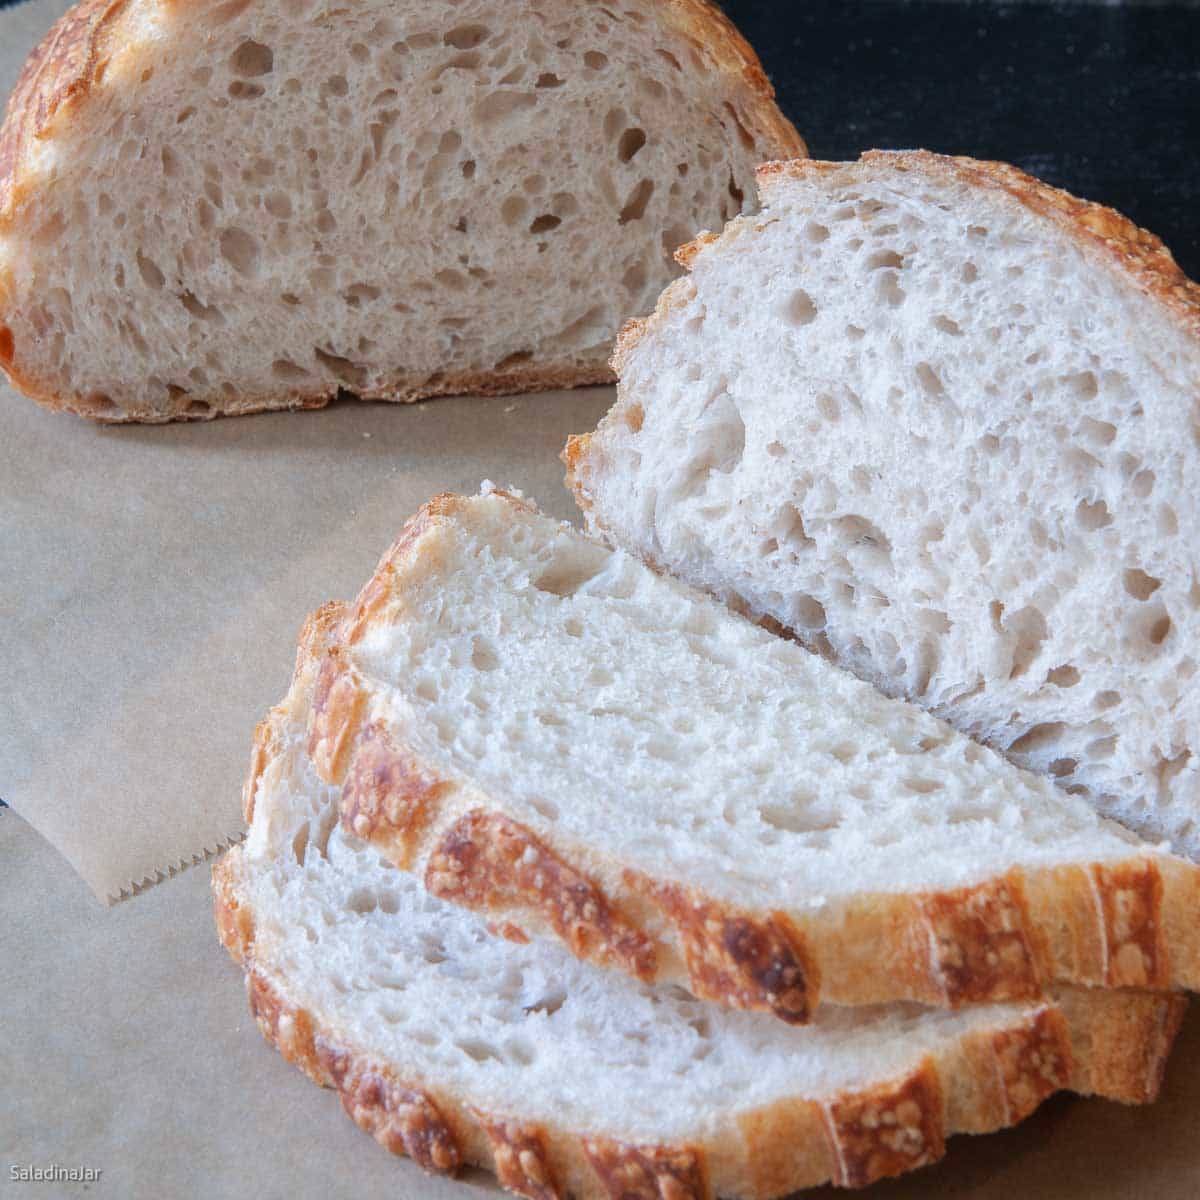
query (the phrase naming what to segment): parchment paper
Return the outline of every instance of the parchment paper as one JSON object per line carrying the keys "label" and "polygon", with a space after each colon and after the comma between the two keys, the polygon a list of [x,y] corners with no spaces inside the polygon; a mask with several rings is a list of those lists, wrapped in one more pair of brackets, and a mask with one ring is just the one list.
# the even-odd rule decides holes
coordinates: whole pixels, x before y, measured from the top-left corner
{"label": "parchment paper", "polygon": [[99,896],[111,897],[220,846],[242,829],[238,798],[254,724],[287,688],[299,627],[306,613],[328,599],[353,597],[409,513],[439,490],[476,490],[484,477],[522,487],[557,516],[572,514],[557,455],[568,433],[591,427],[612,400],[609,388],[508,399],[457,399],[410,407],[344,402],[322,412],[271,415],[165,427],[96,427],[64,414],[47,414],[11,392],[0,396],[0,440],[4,461],[0,508],[0,679],[10,716],[0,750],[0,795],[63,852]]}

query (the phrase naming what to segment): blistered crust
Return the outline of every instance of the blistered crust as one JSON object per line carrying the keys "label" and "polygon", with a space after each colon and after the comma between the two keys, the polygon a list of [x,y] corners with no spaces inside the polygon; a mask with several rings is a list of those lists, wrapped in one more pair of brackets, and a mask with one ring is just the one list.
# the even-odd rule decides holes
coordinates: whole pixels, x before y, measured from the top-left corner
{"label": "blistered crust", "polygon": [[1004,1107],[1002,1123],[1013,1124],[1025,1118],[1050,1094],[1069,1085],[1073,1064],[1069,1031],[1061,1012],[1047,1008],[1038,1013],[1027,1026],[998,1032],[991,1036],[991,1048],[997,1065]]}
{"label": "blistered crust", "polygon": [[1115,987],[1163,988],[1170,984],[1169,958],[1164,935],[1162,878],[1154,862],[1149,860],[1093,866],[1092,874],[1103,914],[1107,963],[1106,982]]}
{"label": "blistered crust", "polygon": [[564,1193],[557,1184],[547,1150],[544,1131],[540,1125],[512,1120],[493,1118],[478,1110],[471,1110],[488,1137],[498,1182],[506,1189],[529,1200],[560,1200]]}
{"label": "blistered crust", "polygon": [[606,1138],[586,1137],[583,1142],[585,1153],[608,1195],[615,1200],[706,1200],[710,1193],[706,1187],[703,1156],[695,1147],[637,1145]]}
{"label": "blistered crust", "polygon": [[929,895],[922,906],[934,948],[935,970],[940,979],[944,1002],[950,1006],[982,1000],[1028,999],[1041,995],[1042,987],[1033,933],[1017,872],[1007,878],[993,880],[978,886]]}
{"label": "blistered crust", "polygon": [[942,1093],[935,1065],[931,1059],[903,1081],[837,1097],[823,1106],[830,1142],[834,1149],[834,1184],[845,1187],[861,1187],[882,1178],[891,1177],[936,1161],[944,1154],[944,1126]]}
{"label": "blistered crust", "polygon": [[817,977],[801,935],[782,912],[755,917],[723,906],[699,892],[676,885],[658,883],[630,872],[627,876],[632,887],[651,896],[672,922],[683,948],[690,988],[697,997],[713,1000],[726,1006],[770,1012],[788,1023],[803,1024],[810,1020],[817,990]]}
{"label": "blistered crust", "polygon": [[413,755],[396,746],[382,722],[374,722],[362,728],[351,752],[340,799],[339,813],[342,826],[357,837],[376,842],[386,849],[389,858],[404,869],[410,869],[421,838],[451,784],[430,771]]}
{"label": "blistered crust", "polygon": [[28,57],[7,103],[4,123],[0,128],[0,226],[10,218],[20,199],[21,168],[34,140],[48,135],[50,124],[59,110],[81,101],[102,81],[115,41],[119,20],[129,6],[129,0],[83,0],[67,11],[54,25]]}
{"label": "blistered crust", "polygon": [[616,909],[603,891],[519,823],[499,813],[474,810],[464,815],[445,833],[429,857],[424,876],[425,887],[432,895],[484,913],[531,912],[540,917],[576,957],[617,968],[646,981],[656,978],[656,947],[651,939]]}

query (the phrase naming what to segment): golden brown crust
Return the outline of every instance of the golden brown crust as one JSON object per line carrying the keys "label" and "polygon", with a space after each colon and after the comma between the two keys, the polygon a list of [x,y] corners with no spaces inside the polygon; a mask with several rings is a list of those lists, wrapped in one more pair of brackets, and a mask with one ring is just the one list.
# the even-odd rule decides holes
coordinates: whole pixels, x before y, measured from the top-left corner
{"label": "golden brown crust", "polygon": [[45,136],[57,112],[80,102],[102,78],[113,46],[114,31],[130,0],[81,0],[58,20],[26,60],[15,87],[8,100],[4,122],[0,129],[0,224],[10,218],[20,199],[21,168],[34,140]]}
{"label": "golden brown crust", "polygon": [[1025,999],[1040,996],[1042,989],[1032,926],[1024,899],[1019,872],[1013,872],[1008,876],[971,887],[928,895],[921,906],[935,947],[936,969],[940,977],[945,1002],[951,1006],[982,1000]]}
{"label": "golden brown crust", "polygon": [[474,810],[461,817],[441,838],[427,860],[423,884],[432,895],[489,914],[512,912],[536,914],[551,928],[576,957],[619,969],[640,979],[651,980],[656,976],[656,952],[653,940],[618,911],[607,896],[580,871],[572,867],[521,824],[500,813]]}
{"label": "golden brown crust", "polygon": [[1106,984],[1117,987],[1165,988],[1170,985],[1169,958],[1163,934],[1162,878],[1154,861],[1147,860],[1092,867],[1092,874],[1103,914],[1107,963]]}
{"label": "golden brown crust", "polygon": [[399,867],[409,869],[420,840],[449,785],[431,772],[413,755],[397,747],[380,721],[362,728],[355,742],[342,790],[339,813],[342,826],[357,837],[376,842]]}
{"label": "golden brown crust", "polygon": [[934,1062],[930,1059],[908,1077],[892,1084],[846,1094],[823,1105],[828,1136],[834,1151],[834,1184],[845,1187],[858,1187],[926,1165],[939,1159],[944,1153],[945,1130],[942,1091]]}
{"label": "golden brown crust", "polygon": [[690,988],[697,997],[713,1000],[725,1006],[770,1012],[790,1024],[804,1024],[810,1019],[817,988],[817,976],[801,934],[782,912],[753,917],[722,905],[694,889],[656,882],[634,872],[625,872],[631,888],[652,897],[674,925],[684,952]]}
{"label": "golden brown crust", "polygon": [[1023,1028],[1000,1031],[991,1036],[991,1049],[996,1061],[1004,1106],[1003,1124],[1013,1124],[1025,1118],[1050,1094],[1069,1085],[1072,1068],[1071,1040],[1067,1024],[1059,1010],[1045,1009]]}
{"label": "golden brown crust", "polygon": [[486,1113],[471,1109],[488,1137],[498,1181],[504,1188],[529,1200],[558,1200],[565,1195],[557,1185],[547,1150],[544,1130],[540,1125],[490,1117]]}
{"label": "golden brown crust", "polygon": [[585,1137],[583,1141],[584,1150],[606,1193],[613,1200],[706,1200],[711,1193],[706,1188],[703,1155],[696,1147],[637,1145],[601,1137]]}
{"label": "golden brown crust", "polygon": [[320,666],[313,697],[308,728],[308,753],[321,776],[331,783],[341,781],[365,705],[365,698],[352,675],[347,671],[337,647],[331,647]]}
{"label": "golden brown crust", "polygon": [[316,1055],[322,1070],[338,1091],[345,1111],[358,1126],[370,1134],[390,1153],[407,1155],[427,1171],[452,1175],[461,1163],[460,1149],[454,1134],[431,1097],[421,1089],[403,1085],[396,1080],[388,1068],[332,1044],[323,1036],[315,1040]]}

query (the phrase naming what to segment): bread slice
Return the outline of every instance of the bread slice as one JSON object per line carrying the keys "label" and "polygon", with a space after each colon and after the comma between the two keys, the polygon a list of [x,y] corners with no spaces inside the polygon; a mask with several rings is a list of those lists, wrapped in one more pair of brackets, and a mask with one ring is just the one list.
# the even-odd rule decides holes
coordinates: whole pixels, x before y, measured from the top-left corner
{"label": "bread slice", "polygon": [[670,253],[699,225],[723,221],[753,201],[752,167],[767,157],[805,153],[803,142],[777,109],[757,58],[726,18],[704,0],[470,0],[366,0],[333,9],[305,0],[184,5],[157,0],[84,0],[64,16],[26,63],[0,136],[0,363],[15,384],[45,404],[105,421],[191,419],[270,408],[321,406],[343,387],[365,397],[405,400],[454,392],[511,392],[607,381],[612,339],[625,316],[648,310],[675,270]]}
{"label": "bread slice", "polygon": [[350,610],[323,659],[307,742],[320,777],[340,790],[340,822],[422,880],[429,893],[478,910],[513,936],[558,939],[579,957],[651,981],[676,983],[729,1007],[765,1010],[796,1024],[809,1020],[821,1000],[854,1005],[904,999],[938,1005],[1040,997],[1049,981],[1160,988],[1200,984],[1200,869],[1143,843],[1042,779],[1021,771],[914,707],[894,700],[620,552],[611,551],[502,492],[438,497],[410,521]]}
{"label": "bread slice", "polygon": [[319,778],[306,752],[306,709],[318,677],[318,644],[335,632],[343,614],[332,605],[309,620],[290,698],[267,720],[252,774],[254,812],[248,839],[213,868],[216,914],[222,941],[244,966],[251,1007],[264,1036],[319,1083],[337,1088],[350,1116],[392,1152],[409,1154],[428,1170],[450,1171],[474,1163],[495,1171],[505,1187],[532,1200],[561,1196],[768,1197],[828,1179],[854,1186],[935,1160],[953,1131],[983,1132],[1019,1120],[1060,1086],[1136,1102],[1153,1098],[1185,1001],[1153,993],[1065,990],[1054,1002],[974,1007],[957,1013],[919,1009],[825,1010],[813,1026],[794,1030],[766,1016],[713,1009],[673,988],[661,991],[576,961],[552,944],[511,944],[489,935],[481,918],[424,894],[412,875],[395,869],[337,822],[338,792]]}
{"label": "bread slice", "polygon": [[621,377],[617,404],[595,434],[568,447],[570,480],[595,529],[655,565],[791,631],[806,644],[891,694],[912,700],[1023,765],[1043,772],[1142,834],[1200,857],[1200,521],[1200,288],[1182,275],[1161,243],[1117,214],[1047,187],[1010,167],[928,154],[872,152],[856,163],[772,163],[759,172],[762,216],[732,222],[719,237],[703,236],[681,253],[692,274],[667,289],[653,317],[627,328],[614,360]]}

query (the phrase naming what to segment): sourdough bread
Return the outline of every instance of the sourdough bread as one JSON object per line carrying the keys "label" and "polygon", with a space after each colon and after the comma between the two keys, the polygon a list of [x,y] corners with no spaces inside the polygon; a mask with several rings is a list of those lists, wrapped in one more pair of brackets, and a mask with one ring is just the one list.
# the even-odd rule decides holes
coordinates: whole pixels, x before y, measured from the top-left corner
{"label": "sourdough bread", "polygon": [[409,1154],[428,1170],[448,1171],[473,1163],[495,1171],[505,1187],[532,1200],[649,1195],[691,1200],[717,1196],[763,1198],[826,1180],[856,1186],[935,1160],[950,1132],[988,1130],[1020,1120],[1054,1089],[1065,1086],[1133,1102],[1152,1099],[1184,1002],[1181,997],[1067,989],[1051,1003],[976,1006],[958,1013],[909,1007],[824,1011],[814,1026],[794,1030],[766,1016],[713,1009],[675,989],[659,990],[578,962],[551,944],[512,944],[492,936],[479,917],[427,896],[411,874],[397,870],[338,822],[339,792],[320,779],[306,751],[306,709],[317,681],[319,644],[335,632],[342,615],[333,605],[309,621],[290,698],[265,721],[252,774],[253,814],[248,839],[213,868],[216,911],[221,940],[243,965],[253,1013],[264,1035],[317,1082],[336,1088],[349,1115],[392,1152]]}
{"label": "sourdough bread", "polygon": [[1151,838],[1168,838],[1179,852],[1200,855],[1200,707],[1196,647],[1200,632],[1200,455],[1200,288],[1183,276],[1160,241],[1113,212],[1049,188],[1010,167],[928,154],[872,152],[856,163],[780,163],[760,169],[761,216],[733,221],[719,237],[703,236],[681,253],[692,273],[666,290],[653,317],[628,326],[613,361],[621,377],[617,404],[593,436],[574,440],[567,451],[570,483],[593,528],[645,560],[793,633],[807,645],[889,693],[910,699]]}
{"label": "sourdough bread", "polygon": [[1200,983],[1200,869],[1140,841],[1038,776],[1022,771],[913,706],[894,700],[702,595],[537,513],[525,502],[494,491],[472,498],[441,496],[410,521],[358,598],[323,657],[307,742],[319,774],[340,791],[340,821],[421,879],[429,892],[483,912],[518,936],[554,937],[579,956],[649,981],[674,982],[727,1006],[771,1011],[788,1022],[807,1022],[819,1003],[864,1004],[903,999],[938,1005],[1039,997],[1050,980],[1163,989]]}
{"label": "sourdough bread", "polygon": [[156,0],[84,0],[62,18],[31,57],[12,97],[0,141],[0,363],[16,385],[44,403],[107,421],[188,419],[267,408],[320,406],[343,387],[362,396],[402,400],[462,391],[507,392],[606,381],[612,340],[624,317],[647,310],[675,272],[670,253],[699,225],[721,222],[753,202],[752,168],[765,157],[805,153],[803,143],[778,111],[755,55],[718,10],[702,0],[615,0],[604,5],[563,0],[365,0],[335,9],[311,0],[182,5]]}

